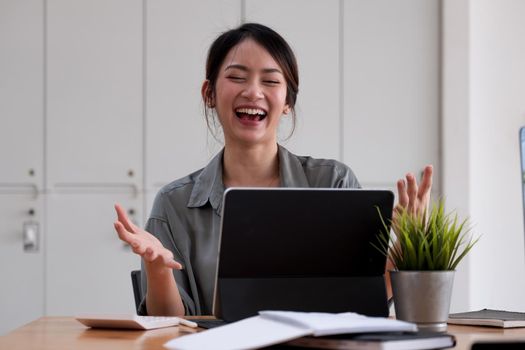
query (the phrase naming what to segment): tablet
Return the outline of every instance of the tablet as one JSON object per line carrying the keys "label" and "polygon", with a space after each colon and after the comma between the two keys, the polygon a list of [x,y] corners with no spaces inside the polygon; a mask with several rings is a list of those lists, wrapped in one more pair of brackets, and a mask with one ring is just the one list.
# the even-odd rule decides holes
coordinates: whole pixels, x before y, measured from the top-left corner
{"label": "tablet", "polygon": [[220,246],[214,303],[214,316],[230,321],[251,316],[262,310],[274,309],[281,310],[332,312],[352,311],[371,316],[388,316],[388,310],[384,277],[386,258],[372,243],[378,243],[378,236],[384,228],[379,212],[386,223],[390,223],[394,198],[393,192],[386,190],[296,188],[231,188],[226,190],[223,199]]}

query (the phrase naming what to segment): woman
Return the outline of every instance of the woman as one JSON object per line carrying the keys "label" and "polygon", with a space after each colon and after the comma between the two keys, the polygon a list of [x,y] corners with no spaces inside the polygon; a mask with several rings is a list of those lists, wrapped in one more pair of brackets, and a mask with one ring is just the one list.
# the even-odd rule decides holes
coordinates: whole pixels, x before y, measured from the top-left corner
{"label": "woman", "polygon": [[[138,313],[154,315],[181,315],[211,314],[220,220],[220,207],[224,190],[228,187],[336,187],[355,188],[360,186],[352,170],[340,162],[293,155],[277,143],[277,131],[280,119],[290,114],[295,119],[294,108],[298,91],[298,68],[293,52],[281,36],[269,28],[258,24],[246,24],[220,35],[210,47],[206,67],[206,77],[201,90],[209,126],[217,116],[224,134],[224,149],[206,167],[167,185],[157,195],[145,231],[132,224],[121,207],[116,205],[118,220],[114,225],[120,239],[130,244],[134,252],[143,257],[143,278],[147,284],[146,297]],[[424,210],[428,204],[431,186],[432,166],[425,168],[422,184],[419,188],[413,175],[409,174],[397,183],[399,195],[398,207],[405,207],[414,212]]]}

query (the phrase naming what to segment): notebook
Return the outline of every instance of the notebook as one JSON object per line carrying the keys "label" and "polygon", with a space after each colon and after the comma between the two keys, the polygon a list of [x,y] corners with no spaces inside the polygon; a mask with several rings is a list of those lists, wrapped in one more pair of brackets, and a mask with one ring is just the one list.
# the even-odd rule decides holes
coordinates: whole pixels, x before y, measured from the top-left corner
{"label": "notebook", "polygon": [[488,326],[504,328],[510,328],[525,327],[525,313],[500,310],[482,309],[483,310],[460,313],[449,314],[448,323],[452,324],[471,325]]}
{"label": "notebook", "polygon": [[[456,341],[454,336],[446,333],[438,333],[422,332],[418,333],[396,332],[388,332],[384,333],[341,334],[323,337],[304,337],[293,340],[285,344],[302,348],[329,349],[368,350],[411,350],[440,349],[449,348],[455,346]],[[294,350],[289,348],[287,350]]]}
{"label": "notebook", "polygon": [[388,316],[388,310],[384,274],[386,259],[370,242],[377,242],[377,235],[384,229],[378,213],[379,210],[387,223],[391,218],[394,196],[391,191],[382,190],[285,188],[229,188],[223,196],[221,233],[213,309],[216,317],[229,321],[234,321],[256,315],[262,309],[337,313],[350,311],[369,316]]}

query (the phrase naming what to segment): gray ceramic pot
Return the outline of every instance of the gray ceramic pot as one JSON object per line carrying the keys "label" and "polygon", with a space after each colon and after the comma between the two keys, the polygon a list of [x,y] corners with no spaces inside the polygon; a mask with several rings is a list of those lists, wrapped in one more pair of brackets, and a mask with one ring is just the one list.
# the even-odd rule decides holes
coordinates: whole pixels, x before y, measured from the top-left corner
{"label": "gray ceramic pot", "polygon": [[416,323],[421,331],[444,332],[447,330],[447,321],[449,313],[451,296],[455,271],[390,271],[392,284],[396,318],[405,321]]}

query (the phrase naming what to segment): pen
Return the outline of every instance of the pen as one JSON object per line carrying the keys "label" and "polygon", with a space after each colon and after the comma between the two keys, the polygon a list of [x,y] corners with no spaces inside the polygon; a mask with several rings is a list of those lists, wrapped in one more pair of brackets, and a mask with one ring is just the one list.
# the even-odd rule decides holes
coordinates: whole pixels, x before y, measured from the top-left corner
{"label": "pen", "polygon": [[198,327],[198,324],[192,321],[187,320],[182,318],[179,318],[179,322],[180,324],[185,326],[194,328]]}

